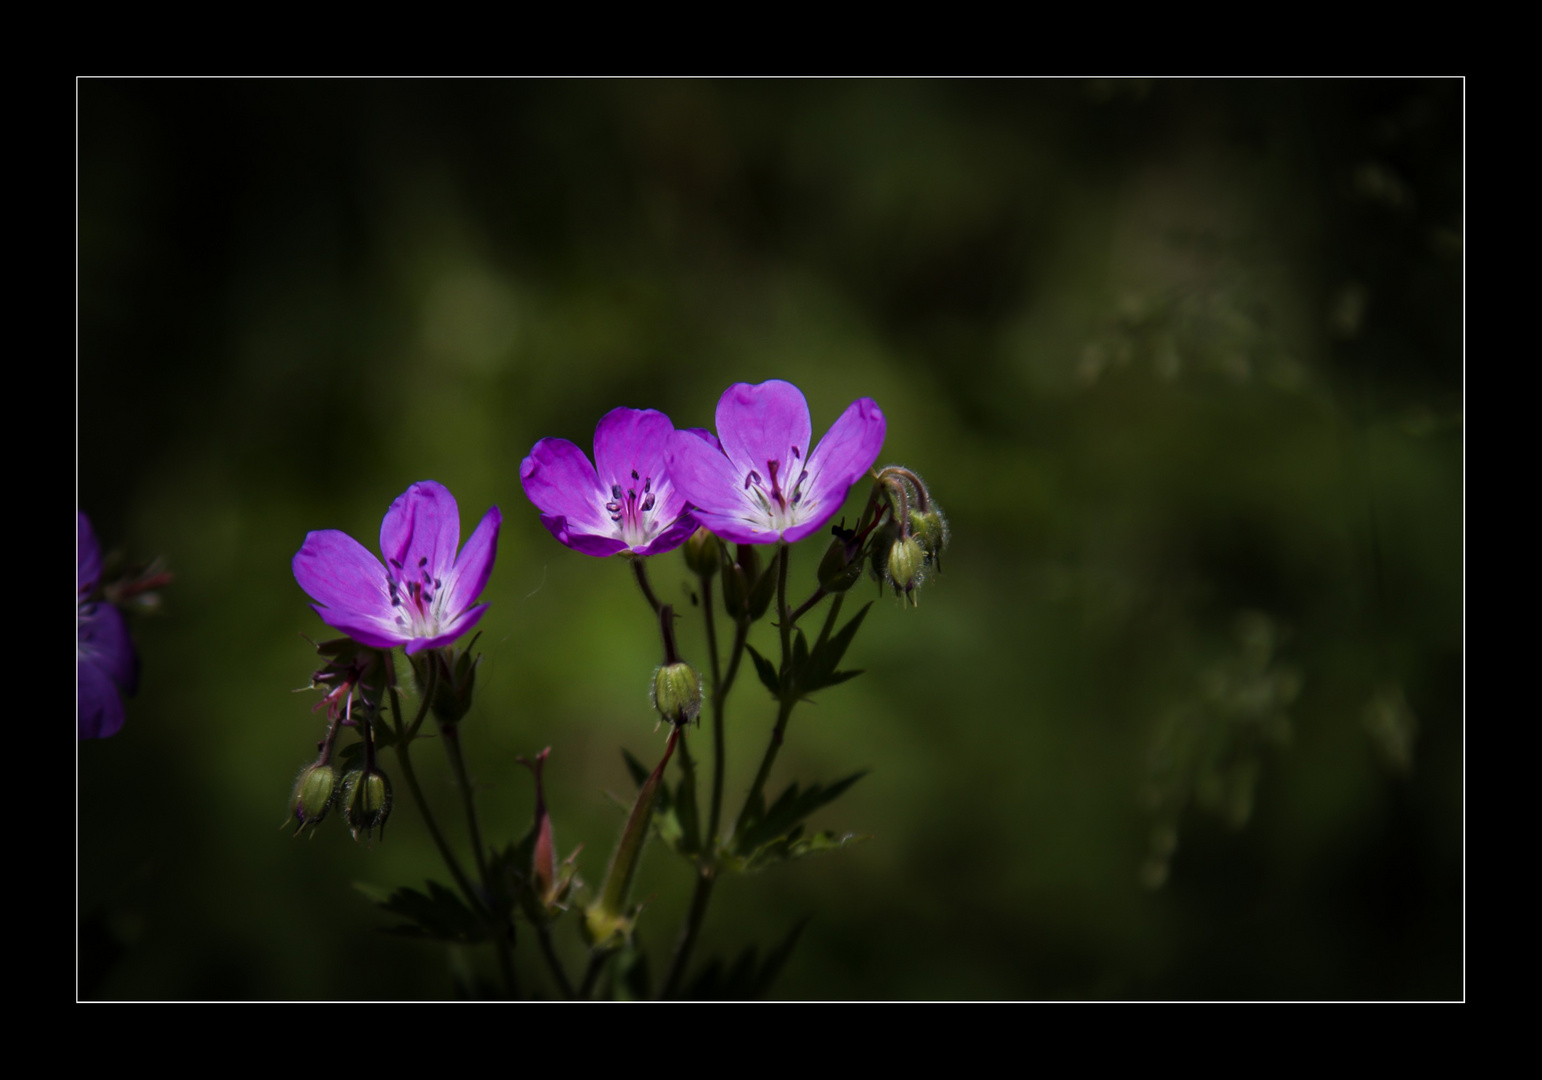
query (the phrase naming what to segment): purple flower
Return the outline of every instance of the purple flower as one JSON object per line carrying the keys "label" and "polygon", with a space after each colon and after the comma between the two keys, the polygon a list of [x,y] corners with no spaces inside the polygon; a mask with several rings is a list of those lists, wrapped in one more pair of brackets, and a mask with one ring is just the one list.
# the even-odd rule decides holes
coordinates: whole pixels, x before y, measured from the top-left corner
{"label": "purple flower", "polygon": [[101,572],[100,549],[86,515],[78,511],[77,549],[78,571],[77,644],[78,738],[103,738],[115,734],[124,723],[124,709],[121,694],[133,694],[137,688],[139,662],[122,615],[110,602],[93,599]]}
{"label": "purple flower", "polygon": [[664,467],[665,449],[673,435],[711,446],[707,432],[676,432],[668,417],[657,411],[619,407],[606,414],[595,428],[593,466],[580,448],[566,439],[548,438],[538,441],[520,465],[521,480],[528,498],[541,512],[541,521],[561,543],[590,556],[605,556],[625,551],[644,556],[664,553],[682,544],[696,528],[683,497]]}
{"label": "purple flower", "polygon": [[795,386],[779,379],[755,385],[737,383],[722,394],[715,414],[720,447],[678,434],[671,438],[666,458],[671,476],[692,507],[696,520],[724,540],[740,543],[794,542],[818,531],[840,508],[851,486],[871,468],[881,448],[886,428],[884,416],[872,398],[860,398],[845,410],[817,446],[810,448],[811,420],[805,397]]}
{"label": "purple flower", "polygon": [[458,556],[459,511],[451,492],[435,481],[416,482],[390,505],[381,525],[380,544],[384,565],[358,541],[335,529],[310,532],[291,563],[297,583],[318,603],[312,605],[324,622],[364,645],[385,649],[404,644],[408,655],[449,644],[475,626],[488,605],[475,603],[487,582],[495,557],[501,514],[496,506],[489,509]]}

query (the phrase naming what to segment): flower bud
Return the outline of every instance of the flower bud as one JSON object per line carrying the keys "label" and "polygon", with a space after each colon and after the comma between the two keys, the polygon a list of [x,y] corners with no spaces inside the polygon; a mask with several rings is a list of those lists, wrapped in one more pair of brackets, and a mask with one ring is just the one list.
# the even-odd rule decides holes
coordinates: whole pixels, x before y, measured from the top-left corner
{"label": "flower bud", "polygon": [[868,550],[869,572],[872,578],[880,583],[880,596],[882,591],[882,583],[888,579],[888,561],[892,548],[899,537],[898,526],[892,521],[886,521],[875,530],[869,542]]}
{"label": "flower bud", "polygon": [[824,555],[818,569],[819,586],[830,593],[841,593],[846,591],[860,578],[863,566],[861,559],[848,551],[847,539],[837,534]]}
{"label": "flower bud", "polygon": [[722,546],[717,537],[704,526],[697,529],[686,541],[682,548],[688,568],[703,579],[712,577],[719,570]]}
{"label": "flower bud", "polygon": [[687,663],[677,662],[661,666],[655,673],[652,690],[653,704],[663,718],[678,726],[696,719],[700,711],[702,697],[700,679],[696,672]]}
{"label": "flower bud", "polygon": [[374,829],[379,828],[383,837],[383,829],[390,812],[392,799],[391,785],[386,775],[376,767],[366,771],[359,769],[350,770],[344,777],[341,798],[344,816],[356,841],[361,831],[371,836]]}
{"label": "flower bud", "polygon": [[887,563],[887,572],[897,594],[902,593],[914,604],[914,590],[921,583],[926,556],[919,542],[912,536],[894,542],[890,550]]}
{"label": "flower bud", "polygon": [[465,648],[444,648],[436,650],[426,650],[414,658],[414,670],[421,691],[428,674],[427,665],[437,665],[431,709],[441,728],[457,724],[470,710],[474,695],[477,670],[481,657],[472,655],[470,646],[475,644],[475,639]]}
{"label": "flower bud", "polygon": [[940,573],[940,554],[947,546],[949,539],[949,532],[947,522],[934,503],[925,513],[914,509],[909,514],[911,534],[917,539],[926,555],[928,563],[937,565]]}
{"label": "flower bud", "polygon": [[291,817],[298,822],[296,837],[308,826],[313,829],[325,818],[331,807],[337,782],[337,771],[329,764],[311,764],[301,771],[292,792],[290,803]]}

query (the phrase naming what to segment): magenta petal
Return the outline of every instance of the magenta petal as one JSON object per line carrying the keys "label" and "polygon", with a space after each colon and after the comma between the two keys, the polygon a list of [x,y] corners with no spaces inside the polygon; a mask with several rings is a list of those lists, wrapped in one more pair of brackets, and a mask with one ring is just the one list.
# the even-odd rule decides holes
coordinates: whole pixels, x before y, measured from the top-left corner
{"label": "magenta petal", "polygon": [[597,425],[594,440],[595,466],[599,489],[609,494],[613,485],[640,491],[643,479],[661,480],[664,472],[664,449],[674,428],[667,416],[655,410],[642,410],[620,407],[606,414]]}
{"label": "magenta petal", "polygon": [[95,587],[100,576],[100,549],[88,519],[83,512],[77,511],[78,523],[77,539],[78,581],[78,593],[82,596],[88,595]]}
{"label": "magenta petal", "polygon": [[126,622],[121,612],[111,604],[104,602],[79,607],[77,622],[77,651],[79,656],[107,675],[124,693],[132,694],[137,690],[138,674],[138,657],[131,640]]}
{"label": "magenta petal", "polygon": [[731,386],[721,397],[716,410],[717,433],[725,454],[743,473],[752,468],[764,473],[769,459],[790,463],[794,457],[807,459],[810,449],[811,423],[807,403],[801,391],[793,384],[780,380],[769,380],[757,385],[742,383]]}
{"label": "magenta petal", "polygon": [[443,609],[448,612],[458,612],[470,607],[478,598],[485,587],[495,559],[499,532],[501,525],[501,513],[495,505],[488,510],[456,559],[454,567],[443,586],[447,589]]}
{"label": "magenta petal", "polygon": [[123,726],[125,711],[118,687],[107,674],[83,655],[78,658],[77,681],[78,738],[104,738],[114,734]]}
{"label": "magenta petal", "polygon": [[372,616],[340,609],[327,608],[319,604],[312,604],[312,608],[327,625],[360,643],[375,648],[387,649],[404,644],[410,640],[411,629],[390,619]]}
{"label": "magenta petal", "polygon": [[381,553],[401,577],[415,579],[421,574],[440,577],[454,565],[459,539],[459,513],[455,499],[444,486],[434,481],[421,481],[413,484],[391,504],[382,522],[380,536]]}
{"label": "magenta petal", "polygon": [[593,466],[584,452],[567,439],[545,438],[536,443],[531,452],[521,463],[521,480],[527,497],[543,514],[564,518],[569,533],[612,534],[611,523],[604,515],[602,491]]}
{"label": "magenta petal", "polygon": [[688,431],[677,431],[669,438],[666,461],[672,482],[692,507],[721,515],[758,510],[758,504],[744,492],[740,470],[714,445]]}
{"label": "magenta petal", "polygon": [[542,514],[540,519],[542,523],[559,542],[581,553],[602,558],[628,549],[625,542],[618,537],[595,535],[591,533],[575,531],[569,527],[566,518],[561,515]]}
{"label": "magenta petal", "polygon": [[754,519],[743,513],[715,513],[697,508],[691,511],[698,524],[705,527],[724,541],[749,544],[774,544],[783,538],[777,530],[767,527],[763,520]]}
{"label": "magenta petal", "polygon": [[838,511],[853,484],[863,477],[876,461],[886,435],[886,421],[878,405],[871,398],[862,398],[852,403],[831,427],[809,458],[807,467],[809,474],[804,490],[799,523],[784,533],[784,539],[793,542],[816,531]]}
{"label": "magenta petal", "polygon": [[324,530],[309,533],[291,563],[298,585],[315,601],[340,615],[363,615],[373,622],[394,623],[394,613],[390,602],[385,569],[378,559],[353,538],[338,530]]}

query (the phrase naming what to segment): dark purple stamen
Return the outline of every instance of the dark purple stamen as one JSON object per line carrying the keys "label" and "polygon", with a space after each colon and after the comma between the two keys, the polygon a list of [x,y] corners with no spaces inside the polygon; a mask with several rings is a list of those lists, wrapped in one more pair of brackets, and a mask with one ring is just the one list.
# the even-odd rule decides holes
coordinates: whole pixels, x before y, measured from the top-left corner
{"label": "dark purple stamen", "polygon": [[[798,506],[802,500],[802,487],[809,475],[807,468],[801,469],[789,493],[782,490],[779,474],[782,464],[780,460],[767,459],[766,463],[770,480],[769,489],[757,470],[751,469],[744,481],[744,489],[756,488],[756,495],[767,513],[772,514]],[[801,449],[794,445],[791,449],[792,459],[802,461]]]}
{"label": "dark purple stamen", "polygon": [[652,510],[656,501],[652,488],[651,476],[643,477],[634,469],[629,471],[634,481],[642,480],[641,489],[643,494],[640,498],[636,487],[629,487],[624,492],[620,484],[613,484],[611,490],[613,498],[603,506],[612,521],[621,526],[624,535],[636,530],[646,536],[648,531],[640,516]]}

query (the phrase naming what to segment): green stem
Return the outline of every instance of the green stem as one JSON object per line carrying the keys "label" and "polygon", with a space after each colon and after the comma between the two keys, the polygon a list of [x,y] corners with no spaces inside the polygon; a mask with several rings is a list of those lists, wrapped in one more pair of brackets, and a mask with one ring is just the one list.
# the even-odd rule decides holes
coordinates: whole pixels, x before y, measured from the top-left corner
{"label": "green stem", "polygon": [[730,842],[731,848],[747,826],[753,808],[761,802],[762,792],[772,767],[782,745],[786,726],[796,698],[784,698],[780,704],[778,715],[769,743],[754,781],[736,822]]}
{"label": "green stem", "polygon": [[552,942],[548,925],[541,921],[537,926],[538,943],[544,958],[562,994],[567,1000],[575,999],[575,991],[560,960],[557,956]]}
{"label": "green stem", "polygon": [[684,975],[715,884],[725,769],[724,718],[727,695],[735,678],[744,651],[748,625],[747,618],[736,622],[735,639],[726,676],[720,682],[715,673],[712,700],[714,735],[714,773],[708,826],[704,834],[706,850],[700,865],[691,903],[660,994],[661,999],[672,997]]}
{"label": "green stem", "polygon": [[[457,786],[461,791],[483,895],[490,898],[498,894],[492,886],[472,788],[458,736],[458,727],[454,724],[441,726],[441,733]],[[491,923],[492,937],[496,948],[500,970],[511,997],[517,996],[512,954],[514,931],[508,912],[488,902],[487,909]]]}
{"label": "green stem", "polygon": [[786,598],[787,573],[788,569],[787,544],[781,541],[778,546],[777,617],[782,650],[783,671],[786,671],[791,655],[791,637],[792,625]]}
{"label": "green stem", "polygon": [[819,587],[809,599],[792,612],[790,620],[794,625],[805,614],[822,600],[828,594],[823,587]]}
{"label": "green stem", "polygon": [[[797,700],[798,688],[793,684],[784,688],[770,742],[736,822],[730,842],[732,847],[744,830],[754,809],[762,803],[762,793],[772,767],[783,742],[785,729],[792,710]],[[781,672],[789,671],[792,659],[791,640],[791,619],[786,600],[786,546],[784,542],[779,553],[782,557],[778,580],[777,601],[782,649]]]}
{"label": "green stem", "polygon": [[671,963],[659,993],[659,1000],[666,1000],[674,996],[686,970],[692,950],[704,918],[716,878],[715,868],[709,863],[703,863],[700,867],[689,910],[673,955]]}
{"label": "green stem", "polygon": [[485,907],[458,863],[428,806],[411,764],[409,747],[404,741],[396,744],[397,756],[406,784],[439,853],[468,903],[474,911],[485,914]]}
{"label": "green stem", "polygon": [[[512,961],[511,946],[505,932],[508,928],[506,919],[499,918],[489,907],[464,873],[429,807],[413,768],[410,757],[410,737],[399,737],[403,731],[416,732],[429,710],[437,674],[437,664],[431,664],[421,708],[409,729],[403,723],[399,695],[393,680],[388,686],[398,738],[395,744],[398,760],[409,791],[441,857],[471,909],[487,922],[497,947],[500,970],[511,998],[517,996],[517,983]],[[485,866],[478,847],[479,869]],[[486,878],[484,869],[482,875],[485,888]]]}
{"label": "green stem", "polygon": [[609,951],[594,950],[591,954],[582,983],[577,993],[578,1000],[588,1000],[592,994],[594,986],[606,962],[613,953]]}
{"label": "green stem", "polygon": [[487,865],[474,798],[459,739],[457,725],[442,725],[440,731],[456,784],[460,790],[473,846],[479,876],[486,888],[488,875]]}
{"label": "green stem", "polygon": [[628,557],[632,565],[636,579],[647,601],[655,612],[659,611],[661,605],[653,591],[649,582],[645,565],[645,561],[643,557],[633,555]]}
{"label": "green stem", "polygon": [[712,600],[712,578],[704,576],[702,580],[702,595],[713,687],[719,687],[721,680],[721,674]]}
{"label": "green stem", "polygon": [[727,672],[721,684],[716,684],[712,700],[714,733],[714,771],[712,796],[707,835],[714,857],[718,844],[718,833],[721,820],[722,799],[726,770],[724,720],[727,696],[736,676],[745,648],[749,623],[747,619],[741,619],[736,624],[735,639]]}

